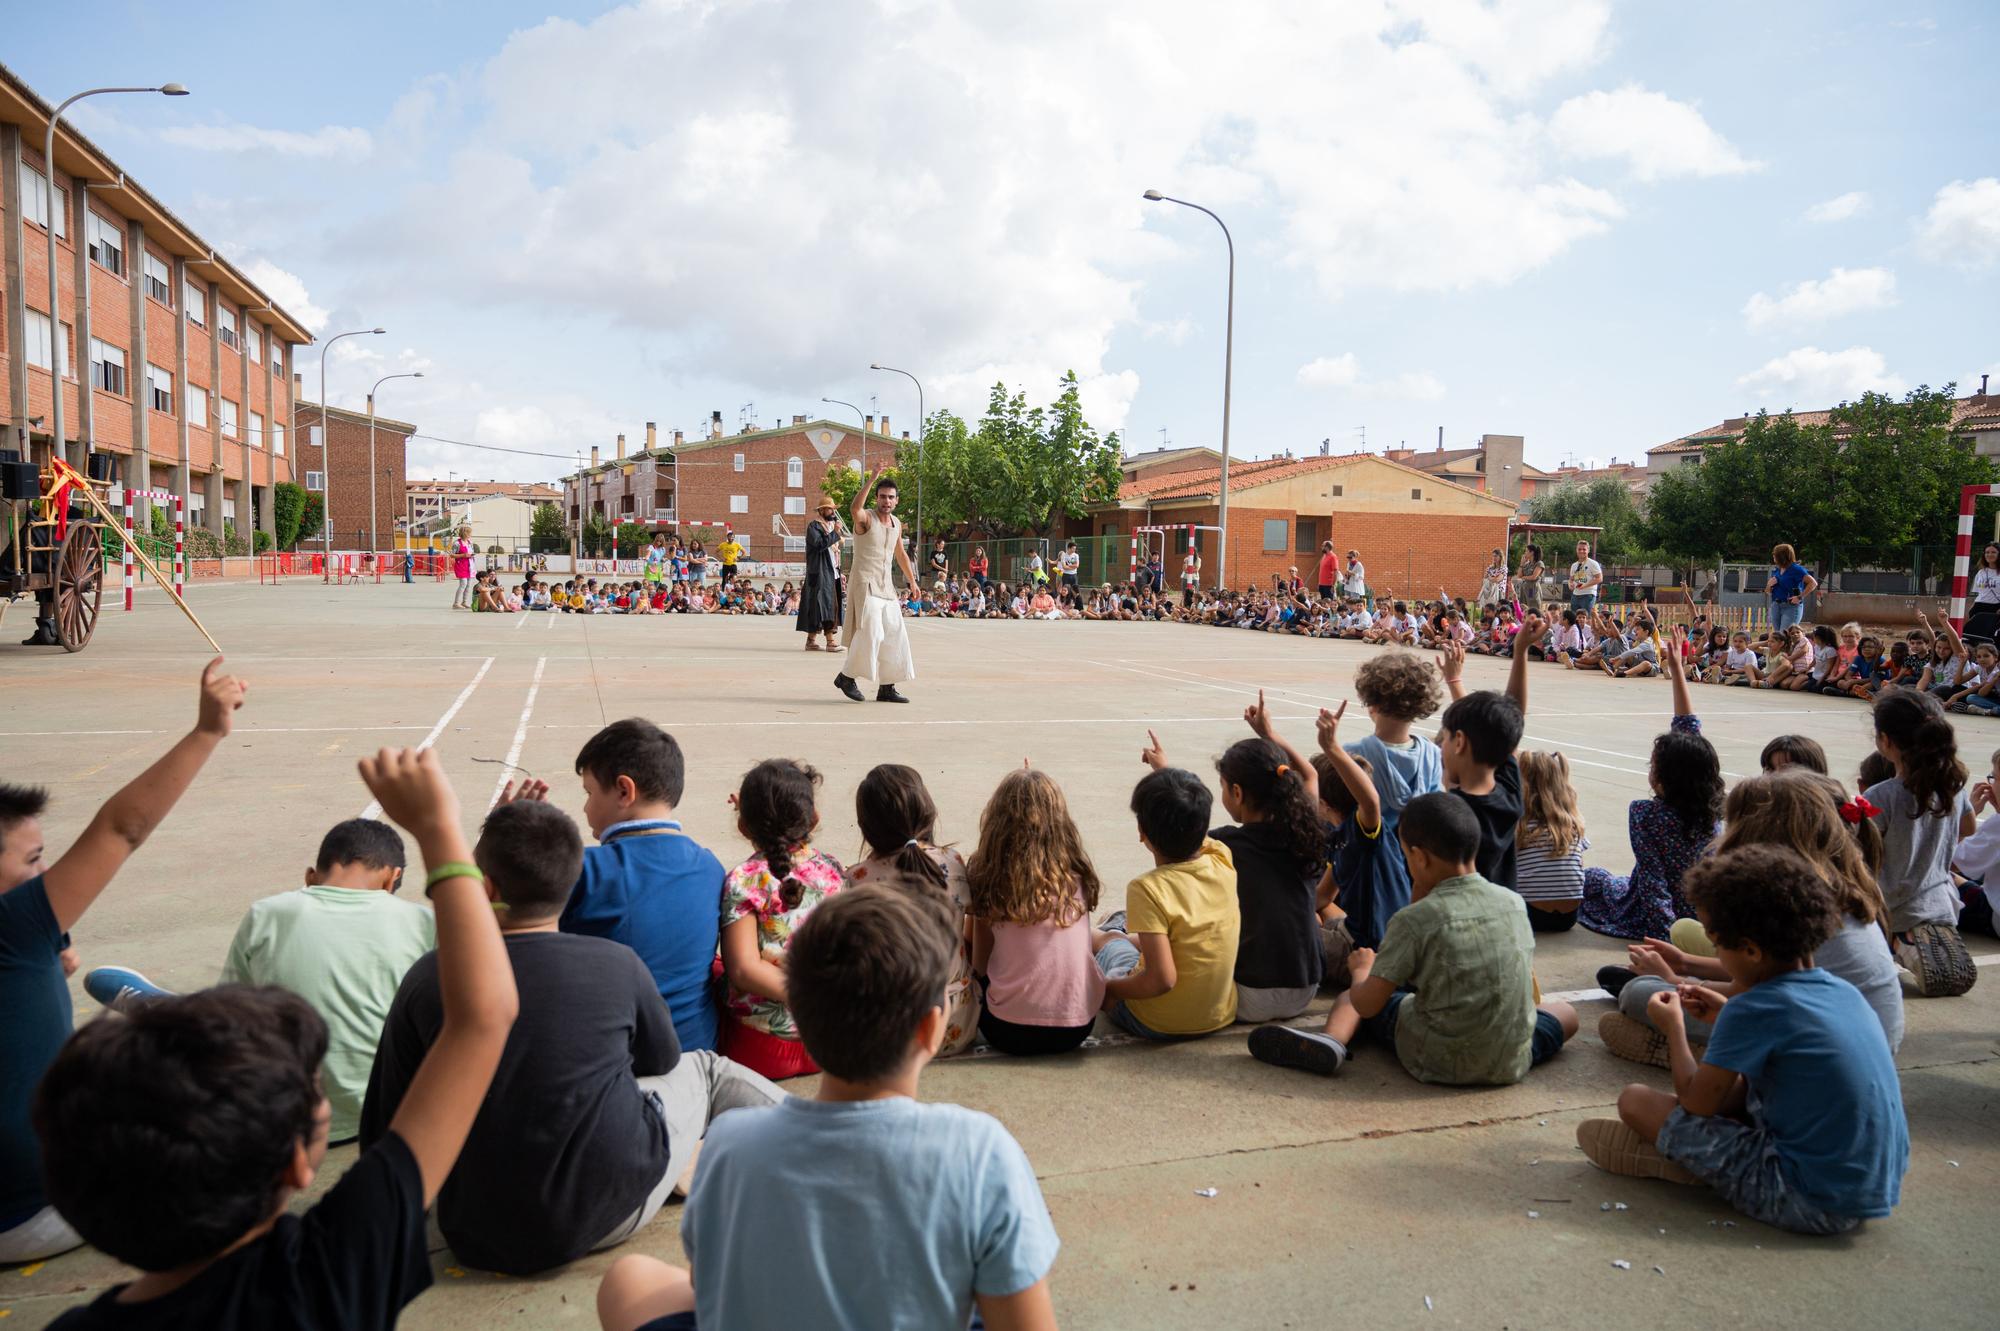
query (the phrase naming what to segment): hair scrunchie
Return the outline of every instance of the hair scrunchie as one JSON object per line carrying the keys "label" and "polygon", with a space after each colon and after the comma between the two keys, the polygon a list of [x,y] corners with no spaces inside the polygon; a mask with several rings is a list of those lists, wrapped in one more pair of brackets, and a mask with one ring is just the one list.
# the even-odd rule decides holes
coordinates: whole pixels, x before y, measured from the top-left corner
{"label": "hair scrunchie", "polygon": [[1870,818],[1880,813],[1880,809],[1874,805],[1863,795],[1856,795],[1854,798],[1840,805],[1839,810],[1842,819],[1849,824],[1857,824],[1866,818]]}

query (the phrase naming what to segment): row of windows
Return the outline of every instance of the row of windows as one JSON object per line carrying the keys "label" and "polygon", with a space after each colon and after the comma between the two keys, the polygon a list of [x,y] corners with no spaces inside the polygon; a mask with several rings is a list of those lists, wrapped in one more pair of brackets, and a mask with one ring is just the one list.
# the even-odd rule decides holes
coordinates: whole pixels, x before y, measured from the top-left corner
{"label": "row of windows", "polygon": [[[88,257],[113,274],[123,277],[128,272],[123,226],[86,209],[86,237]],[[218,303],[216,335],[222,343],[245,354],[253,360],[262,362],[264,339],[255,324],[248,326],[239,338],[237,313]],[[47,228],[51,220],[48,178],[23,162],[19,169],[25,218]],[[168,263],[148,252],[143,257],[142,267],[146,294],[170,309],[174,307]],[[207,303],[205,291],[193,282],[184,283],[183,307],[190,323],[207,327]],[[54,232],[59,237],[66,237],[67,200],[54,210]],[[274,340],[271,345],[271,366],[276,373],[284,374],[283,343]]]}

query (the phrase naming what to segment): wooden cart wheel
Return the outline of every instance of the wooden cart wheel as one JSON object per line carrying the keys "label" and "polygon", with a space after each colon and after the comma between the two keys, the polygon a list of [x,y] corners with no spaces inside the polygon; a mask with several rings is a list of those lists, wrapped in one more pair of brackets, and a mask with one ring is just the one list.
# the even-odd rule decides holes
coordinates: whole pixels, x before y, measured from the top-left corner
{"label": "wooden cart wheel", "polygon": [[103,587],[103,553],[98,527],[93,523],[75,522],[70,526],[58,555],[54,585],[54,610],[57,632],[65,651],[78,652],[89,642],[98,618]]}

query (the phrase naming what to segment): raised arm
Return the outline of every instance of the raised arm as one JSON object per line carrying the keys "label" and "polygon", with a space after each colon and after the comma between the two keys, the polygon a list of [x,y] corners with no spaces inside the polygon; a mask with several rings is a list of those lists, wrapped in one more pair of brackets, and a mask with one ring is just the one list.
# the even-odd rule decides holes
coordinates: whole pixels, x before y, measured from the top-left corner
{"label": "raised arm", "polygon": [[1437,664],[1444,684],[1451,699],[1455,701],[1464,696],[1462,677],[1466,654],[1463,643],[1454,637],[1445,640],[1441,645]]}
{"label": "raised arm", "polygon": [[864,516],[867,510],[868,500],[883,469],[879,468],[868,474],[851,503],[850,512],[854,525],[854,530],[858,532],[864,529]]}
{"label": "raised arm", "polygon": [[44,890],[59,927],[66,932],[74,926],[120,869],[176,804],[219,744],[230,733],[234,711],[241,706],[248,686],[224,671],[220,655],[209,662],[201,675],[197,723],[167,753],[111,797],[100,809],[70,849],[45,871]]}
{"label": "raised arm", "polygon": [[1337,710],[1320,709],[1317,721],[1317,736],[1320,748],[1357,804],[1356,815],[1357,824],[1366,833],[1372,828],[1379,832],[1382,821],[1381,801],[1372,778],[1338,742],[1337,729],[1348,704],[1343,700]]}
{"label": "raised arm", "polygon": [[1528,615],[1522,622],[1512,643],[1512,657],[1506,692],[1515,702],[1524,716],[1528,710],[1527,669],[1530,648],[1539,642],[1548,629],[1548,623],[1538,615]]}
{"label": "raised arm", "polygon": [[443,1013],[442,1028],[409,1084],[389,1126],[417,1159],[427,1208],[450,1173],[482,1103],[518,1011],[518,998],[511,963],[460,825],[458,802],[433,750],[387,749],[359,762],[361,776],[389,818],[411,832],[423,856],[436,923],[437,967]]}
{"label": "raised arm", "polygon": [[1245,709],[1244,719],[1254,733],[1278,747],[1291,771],[1300,778],[1310,799],[1318,800],[1317,773],[1309,761],[1273,728],[1265,702],[1263,691],[1260,687],[1256,704]]}
{"label": "raised arm", "polygon": [[1692,716],[1694,712],[1687,684],[1682,650],[1687,641],[1686,632],[1680,626],[1675,626],[1667,644],[1665,667],[1671,684],[1673,712],[1675,716]]}
{"label": "raised arm", "polygon": [[1951,622],[1948,602],[1941,607],[1937,631],[1947,639],[1954,656],[1967,656],[1963,641]]}

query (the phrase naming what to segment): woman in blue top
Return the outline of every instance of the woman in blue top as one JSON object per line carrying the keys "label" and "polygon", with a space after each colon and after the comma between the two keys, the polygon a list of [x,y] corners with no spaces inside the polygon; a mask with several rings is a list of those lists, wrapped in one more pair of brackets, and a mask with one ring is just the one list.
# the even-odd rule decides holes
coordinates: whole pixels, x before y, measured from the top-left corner
{"label": "woman in blue top", "polygon": [[1780,544],[1773,548],[1774,565],[1766,589],[1771,599],[1771,623],[1775,631],[1800,624],[1803,615],[1805,598],[1815,593],[1818,587],[1817,581],[1797,560],[1793,547],[1788,544]]}

